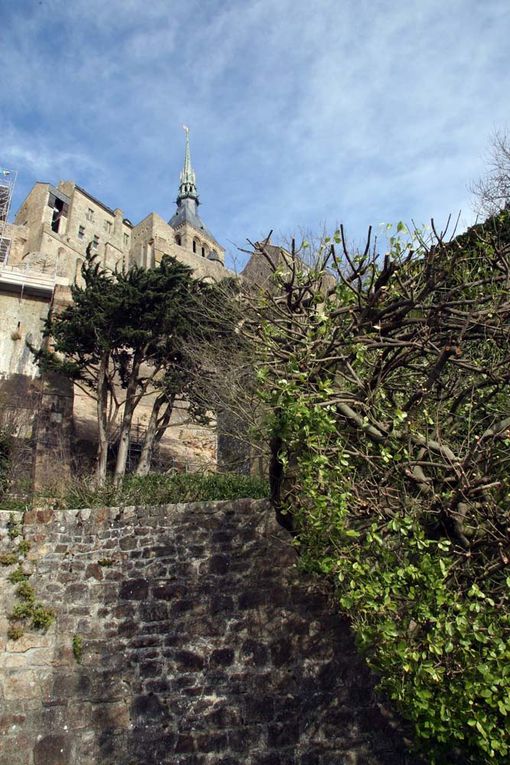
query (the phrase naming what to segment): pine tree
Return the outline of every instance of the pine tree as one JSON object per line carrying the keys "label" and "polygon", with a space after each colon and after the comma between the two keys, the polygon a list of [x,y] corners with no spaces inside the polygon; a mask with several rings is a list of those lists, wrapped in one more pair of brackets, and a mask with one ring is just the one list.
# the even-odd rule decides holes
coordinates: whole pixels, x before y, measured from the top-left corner
{"label": "pine tree", "polygon": [[[59,314],[52,313],[45,323],[44,336],[50,341],[46,347],[34,353],[41,368],[50,368],[66,375],[96,400],[98,429],[96,480],[101,485],[106,479],[108,451],[120,416],[120,428],[114,480],[119,485],[125,473],[134,411],[142,398],[152,392],[156,392],[138,472],[142,474],[148,472],[153,451],[168,426],[176,398],[185,394],[193,400],[193,381],[198,380],[197,368],[199,355],[190,356],[185,349],[202,342],[213,341],[218,321],[207,319],[207,301],[219,288],[193,279],[191,269],[170,257],[165,257],[156,268],[147,269],[136,266],[127,271],[107,272],[89,251],[82,269],[83,286],[73,285],[72,292],[73,302]],[[204,404],[197,404],[191,413],[197,417],[205,418]]]}

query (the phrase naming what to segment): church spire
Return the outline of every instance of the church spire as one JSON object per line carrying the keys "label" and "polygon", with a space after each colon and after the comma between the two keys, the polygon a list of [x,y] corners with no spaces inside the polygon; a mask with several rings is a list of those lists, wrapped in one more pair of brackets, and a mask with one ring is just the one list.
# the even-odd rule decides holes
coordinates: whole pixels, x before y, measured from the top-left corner
{"label": "church spire", "polygon": [[180,180],[179,191],[177,199],[177,203],[179,207],[183,199],[191,199],[195,201],[198,206],[199,203],[196,182],[195,173],[192,168],[190,152],[189,129],[187,126],[183,125],[186,135],[185,152],[184,165],[180,175]]}

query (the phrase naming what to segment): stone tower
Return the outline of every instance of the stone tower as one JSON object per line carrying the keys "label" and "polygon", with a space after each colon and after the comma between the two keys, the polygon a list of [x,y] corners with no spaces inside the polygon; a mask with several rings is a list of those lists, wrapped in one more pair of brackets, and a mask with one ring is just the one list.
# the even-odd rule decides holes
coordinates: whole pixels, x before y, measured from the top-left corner
{"label": "stone tower", "polygon": [[198,255],[212,261],[223,263],[223,249],[204,225],[198,213],[199,200],[196,183],[196,176],[191,164],[189,129],[184,125],[186,135],[184,165],[180,175],[180,181],[178,194],[176,202],[177,206],[176,212],[168,222],[175,232],[176,243]]}

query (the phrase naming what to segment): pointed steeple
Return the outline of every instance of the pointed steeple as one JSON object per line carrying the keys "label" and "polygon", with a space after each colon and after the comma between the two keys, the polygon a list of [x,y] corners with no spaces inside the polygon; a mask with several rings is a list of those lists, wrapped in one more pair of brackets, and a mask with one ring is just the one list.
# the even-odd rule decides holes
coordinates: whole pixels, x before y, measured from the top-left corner
{"label": "pointed steeple", "polygon": [[199,204],[198,193],[197,193],[195,173],[192,169],[190,152],[189,129],[187,126],[183,125],[186,135],[185,152],[184,165],[180,175],[179,193],[176,201],[179,207],[183,199],[193,199],[197,206]]}
{"label": "pointed steeple", "polygon": [[[200,254],[195,247],[205,250],[206,246],[215,257],[208,255],[209,259],[218,259],[222,262],[222,256],[218,258],[218,253],[224,253],[223,249],[204,225],[198,213],[199,200],[196,185],[195,173],[191,164],[189,133],[189,127],[183,126],[186,133],[185,155],[183,168],[180,174],[179,192],[176,200],[177,208],[174,214],[167,223],[178,233],[180,245],[182,237],[188,228],[192,229],[185,234],[189,239],[188,246],[195,254]],[[198,239],[198,245],[194,240]]]}

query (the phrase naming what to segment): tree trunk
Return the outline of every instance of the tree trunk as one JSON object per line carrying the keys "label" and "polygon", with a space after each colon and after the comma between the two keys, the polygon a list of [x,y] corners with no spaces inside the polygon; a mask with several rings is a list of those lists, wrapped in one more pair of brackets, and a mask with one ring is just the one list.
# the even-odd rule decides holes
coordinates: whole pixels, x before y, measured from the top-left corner
{"label": "tree trunk", "polygon": [[175,395],[169,401],[164,413],[160,419],[159,419],[156,433],[154,443],[154,447],[158,446],[162,439],[162,438],[168,427],[173,410]]}
{"label": "tree trunk", "polygon": [[[283,464],[280,458],[280,453],[284,446],[284,442],[281,436],[275,432],[270,439],[269,482],[270,488],[270,501],[275,511],[276,518],[279,524],[289,532],[294,533],[294,525],[292,515],[284,510],[282,498],[282,492],[286,476]],[[280,412],[277,408],[276,413],[278,419]]]}
{"label": "tree trunk", "polygon": [[118,487],[121,483],[125,474],[130,441],[131,428],[134,411],[136,406],[140,400],[140,396],[135,396],[138,383],[138,375],[140,363],[136,358],[133,362],[133,367],[127,388],[119,440],[119,444],[114,476],[114,486]]}
{"label": "tree trunk", "polygon": [[97,486],[103,486],[106,480],[107,470],[108,446],[107,409],[107,392],[106,373],[108,362],[108,354],[105,354],[101,359],[99,367],[98,376],[97,405],[98,435],[98,441],[96,461],[96,471],[95,478]]}
{"label": "tree trunk", "polygon": [[144,476],[148,474],[150,469],[152,458],[154,441],[156,433],[159,410],[163,402],[159,397],[154,402],[147,428],[138,464],[136,470],[136,475],[140,476]]}
{"label": "tree trunk", "polygon": [[[173,408],[174,396],[169,401],[165,395],[161,395],[155,400],[146,432],[138,465],[136,471],[136,475],[143,476],[149,474],[155,447],[159,442],[168,425]],[[159,419],[159,413],[166,400],[167,406],[163,416]]]}

